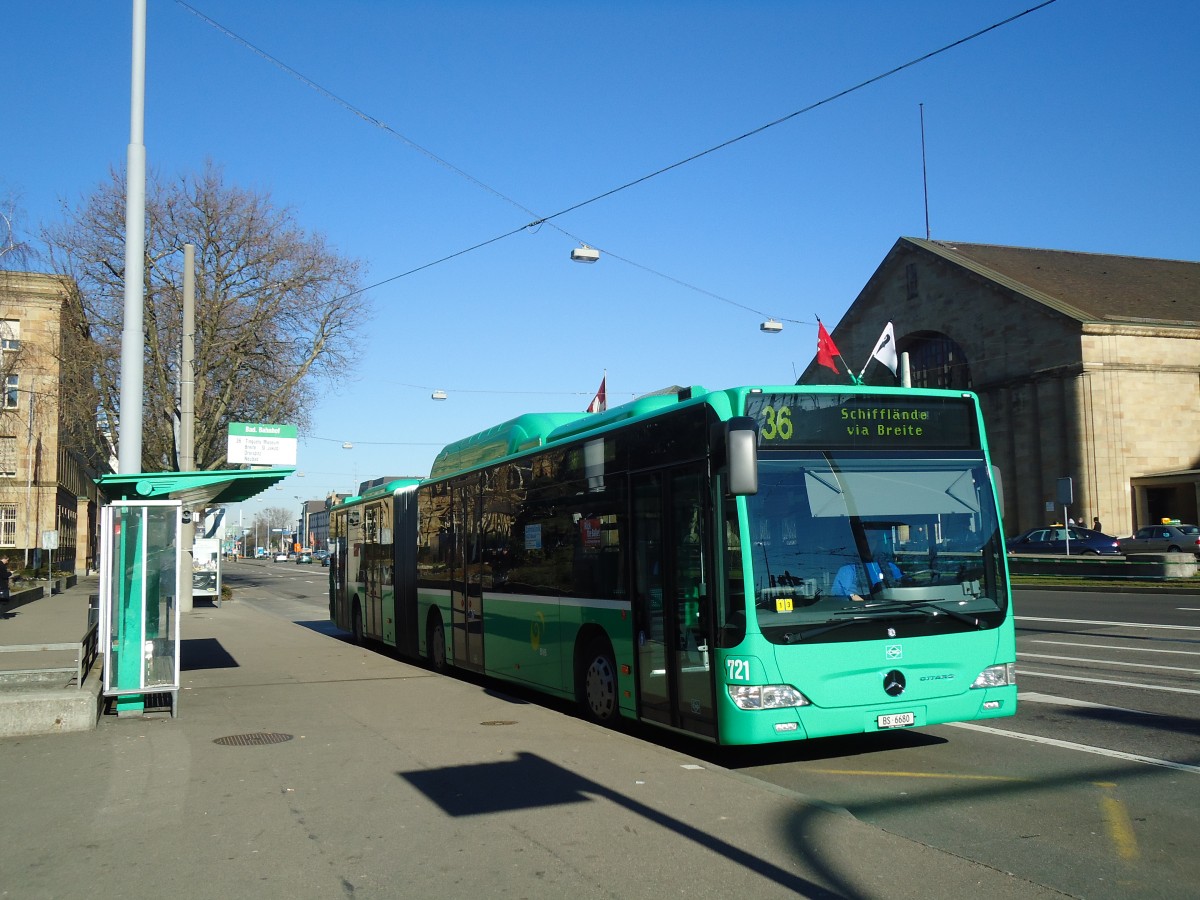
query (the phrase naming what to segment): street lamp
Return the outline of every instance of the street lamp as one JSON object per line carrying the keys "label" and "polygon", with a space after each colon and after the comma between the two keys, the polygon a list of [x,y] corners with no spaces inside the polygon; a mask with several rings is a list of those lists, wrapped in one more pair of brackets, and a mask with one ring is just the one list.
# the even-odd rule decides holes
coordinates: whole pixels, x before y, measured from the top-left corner
{"label": "street lamp", "polygon": [[[350,492],[351,496],[357,494],[357,459],[355,458],[353,465],[353,480]],[[344,441],[341,447],[346,450],[351,450],[355,447],[351,441]]]}

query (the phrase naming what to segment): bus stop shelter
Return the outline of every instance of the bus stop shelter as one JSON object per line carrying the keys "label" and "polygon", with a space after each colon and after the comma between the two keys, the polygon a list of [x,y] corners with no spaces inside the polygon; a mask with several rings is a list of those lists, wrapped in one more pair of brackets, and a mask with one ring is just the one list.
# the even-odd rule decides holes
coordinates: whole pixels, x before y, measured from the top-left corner
{"label": "bus stop shelter", "polygon": [[184,550],[184,527],[199,510],[247,500],[293,474],[294,467],[265,469],[113,474],[96,480],[104,500],[100,513],[100,568],[99,630],[103,659],[103,690],[106,697],[114,698],[117,715],[142,715],[149,695],[167,695],[172,716],[177,715],[179,684],[180,608],[181,580],[191,584],[192,571],[182,565]]}

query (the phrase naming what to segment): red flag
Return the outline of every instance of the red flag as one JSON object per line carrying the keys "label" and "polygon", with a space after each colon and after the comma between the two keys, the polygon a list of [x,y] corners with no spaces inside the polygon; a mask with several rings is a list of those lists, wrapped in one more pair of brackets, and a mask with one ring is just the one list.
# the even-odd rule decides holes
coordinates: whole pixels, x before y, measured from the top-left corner
{"label": "red flag", "polygon": [[590,413],[602,412],[607,409],[606,388],[606,374],[602,378],[601,383],[597,392],[588,406],[586,411]]}
{"label": "red flag", "polygon": [[818,319],[817,361],[819,365],[827,367],[839,373],[834,357],[841,355],[824,325]]}

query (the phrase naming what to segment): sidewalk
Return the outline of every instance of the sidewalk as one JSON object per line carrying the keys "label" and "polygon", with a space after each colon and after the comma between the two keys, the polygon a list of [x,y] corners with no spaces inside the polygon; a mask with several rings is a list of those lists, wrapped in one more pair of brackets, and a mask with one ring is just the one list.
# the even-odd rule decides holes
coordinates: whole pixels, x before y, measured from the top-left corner
{"label": "sidewalk", "polygon": [[[752,897],[1020,898],[1060,896],[1050,890],[864,825],[849,815],[632,735],[597,727],[552,708],[514,700],[498,685],[444,677],[347,642],[321,622],[296,624],[237,601],[184,613],[179,718],[102,716],[95,731],[1,739],[0,897],[197,898],[486,898],[505,896],[533,898]],[[80,585],[54,612],[83,617],[89,588]]]}

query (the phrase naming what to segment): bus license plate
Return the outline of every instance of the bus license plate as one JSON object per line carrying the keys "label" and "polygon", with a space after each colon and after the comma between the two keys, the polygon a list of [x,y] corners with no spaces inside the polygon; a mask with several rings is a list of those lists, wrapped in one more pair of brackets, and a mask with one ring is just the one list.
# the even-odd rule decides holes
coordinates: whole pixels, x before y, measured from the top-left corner
{"label": "bus license plate", "polygon": [[877,716],[877,727],[882,729],[885,728],[893,728],[910,726],[914,724],[915,720],[915,714],[911,712],[887,714]]}

